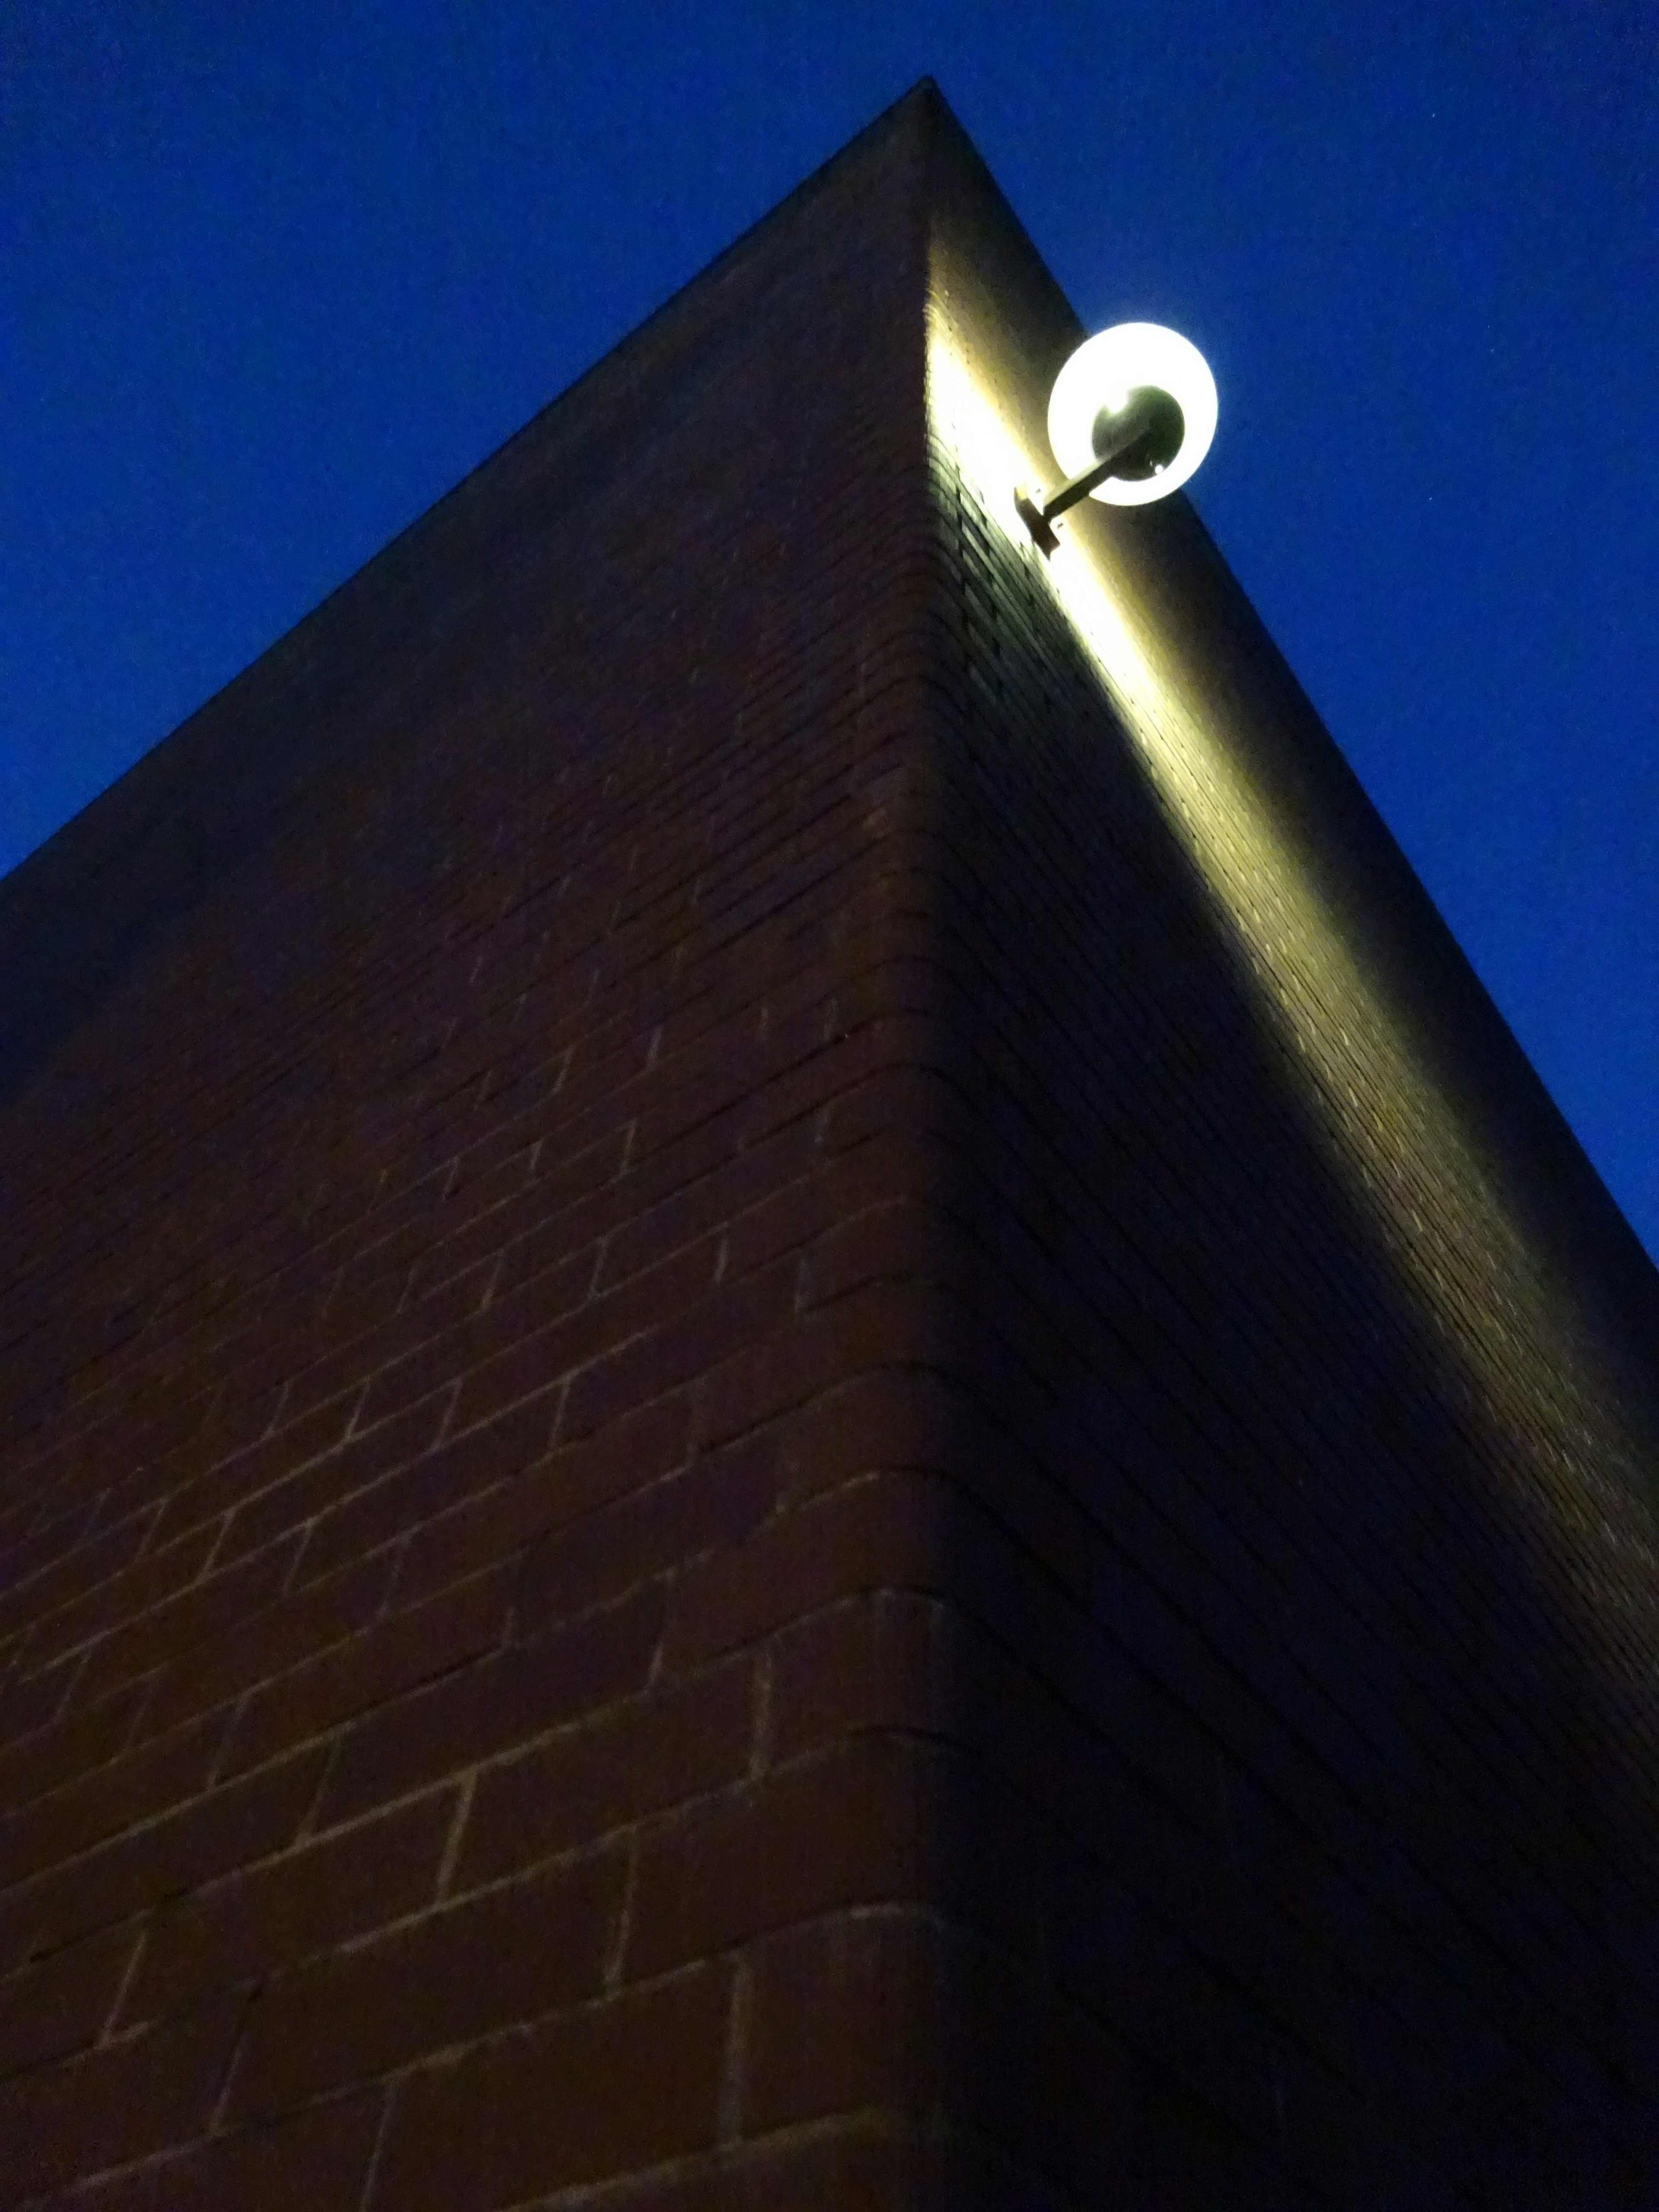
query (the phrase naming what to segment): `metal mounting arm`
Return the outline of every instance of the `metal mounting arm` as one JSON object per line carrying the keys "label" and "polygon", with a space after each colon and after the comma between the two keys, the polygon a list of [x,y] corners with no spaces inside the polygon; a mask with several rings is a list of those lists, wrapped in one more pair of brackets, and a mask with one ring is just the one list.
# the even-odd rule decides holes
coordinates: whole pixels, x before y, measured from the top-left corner
{"label": "metal mounting arm", "polygon": [[1040,504],[1031,492],[1023,489],[1016,493],[1016,507],[1035,542],[1046,555],[1053,552],[1060,543],[1052,526],[1054,520],[1080,501],[1116,471],[1126,457],[1157,427],[1155,395],[1143,392],[1135,393],[1119,421],[1111,423],[1108,445],[1087,470],[1066,482],[1050,497]]}

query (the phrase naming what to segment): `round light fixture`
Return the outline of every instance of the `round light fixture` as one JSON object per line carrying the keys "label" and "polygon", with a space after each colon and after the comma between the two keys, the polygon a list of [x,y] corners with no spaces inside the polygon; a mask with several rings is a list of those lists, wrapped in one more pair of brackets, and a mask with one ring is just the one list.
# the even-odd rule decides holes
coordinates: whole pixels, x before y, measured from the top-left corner
{"label": "round light fixture", "polygon": [[1163,415],[1137,464],[1093,487],[1089,495],[1108,503],[1131,507],[1160,499],[1188,480],[1208,452],[1218,421],[1218,392],[1209,368],[1192,342],[1170,329],[1147,323],[1126,323],[1089,337],[1066,362],[1053,386],[1047,418],[1050,445],[1069,478],[1089,471],[1105,451],[1108,434],[1139,395],[1148,395],[1143,404]]}
{"label": "round light fixture", "polygon": [[1164,497],[1188,481],[1209,450],[1218,420],[1215,382],[1201,355],[1188,339],[1166,328],[1145,322],[1116,325],[1086,340],[1063,365],[1052,390],[1047,421],[1051,447],[1068,480],[1050,497],[1020,489],[1015,501],[1035,540],[1046,553],[1055,548],[1054,520],[1086,495],[1120,507],[1146,504]]}

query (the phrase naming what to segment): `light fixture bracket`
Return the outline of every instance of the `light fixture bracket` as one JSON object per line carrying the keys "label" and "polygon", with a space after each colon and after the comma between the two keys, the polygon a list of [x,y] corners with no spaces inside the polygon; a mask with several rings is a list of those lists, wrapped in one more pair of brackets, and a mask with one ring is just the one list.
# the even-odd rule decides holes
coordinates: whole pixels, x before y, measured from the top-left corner
{"label": "light fixture bracket", "polygon": [[1048,411],[1048,441],[1066,479],[1051,496],[1024,486],[1016,491],[1016,507],[1033,539],[1046,555],[1057,549],[1056,520],[1087,495],[1115,506],[1139,506],[1162,499],[1186,483],[1202,460],[1214,435],[1218,409],[1213,376],[1195,346],[1174,331],[1151,323],[1119,324],[1085,340],[1063,364],[1052,388]]}
{"label": "light fixture bracket", "polygon": [[1119,471],[1133,449],[1144,444],[1155,428],[1157,394],[1144,389],[1135,393],[1120,416],[1111,422],[1103,447],[1097,434],[1096,442],[1097,457],[1092,465],[1071,478],[1044,501],[1035,489],[1021,487],[1016,493],[1016,507],[1035,542],[1046,555],[1056,550],[1059,541],[1052,524]]}

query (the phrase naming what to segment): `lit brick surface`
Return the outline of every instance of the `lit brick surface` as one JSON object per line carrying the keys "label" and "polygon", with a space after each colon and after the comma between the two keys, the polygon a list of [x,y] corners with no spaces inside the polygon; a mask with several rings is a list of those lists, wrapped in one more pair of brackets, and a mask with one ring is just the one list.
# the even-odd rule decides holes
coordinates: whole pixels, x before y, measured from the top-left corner
{"label": "lit brick surface", "polygon": [[15,1013],[0,1075],[0,2202],[18,2207],[765,2212],[975,2207],[1632,2207],[1659,2203],[1659,1893],[1653,1276],[1182,503],[1068,533],[1224,757],[1207,793],[1085,646],[1066,579],[1000,527],[1004,485],[938,394],[948,352],[1028,451],[1072,319],[934,94],[904,102],[0,888],[0,975]]}

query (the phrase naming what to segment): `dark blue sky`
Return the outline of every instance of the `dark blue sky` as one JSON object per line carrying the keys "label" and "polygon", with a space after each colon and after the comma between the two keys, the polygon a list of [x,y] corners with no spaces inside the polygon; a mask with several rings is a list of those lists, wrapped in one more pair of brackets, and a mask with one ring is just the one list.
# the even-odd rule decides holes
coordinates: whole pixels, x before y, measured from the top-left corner
{"label": "dark blue sky", "polygon": [[1633,1224],[1659,1253],[1659,501],[1653,439],[1659,311],[1659,11],[1646,0],[1360,7],[1300,0],[734,7],[519,0],[5,0],[0,17],[0,871],[9,867],[280,634],[921,73],[935,75],[1086,323],[1149,316],[1185,330],[1212,362],[1222,423],[1194,502]]}

